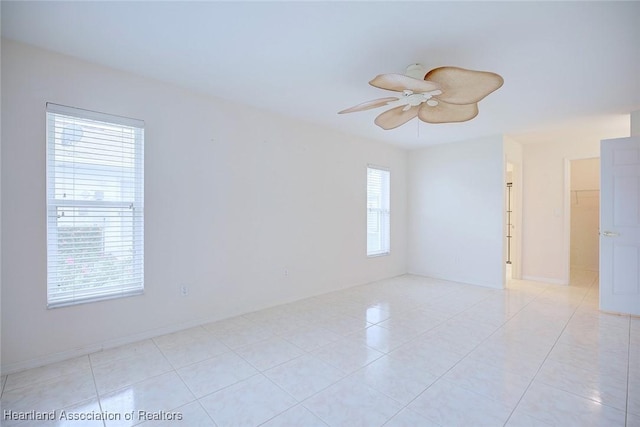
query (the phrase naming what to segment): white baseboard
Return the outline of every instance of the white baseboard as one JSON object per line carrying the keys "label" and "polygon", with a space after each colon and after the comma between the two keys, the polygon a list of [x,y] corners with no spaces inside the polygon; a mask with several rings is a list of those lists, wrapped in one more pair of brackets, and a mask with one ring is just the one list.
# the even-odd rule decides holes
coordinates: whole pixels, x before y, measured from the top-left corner
{"label": "white baseboard", "polygon": [[[72,358],[79,357],[133,343],[143,340],[149,339],[191,328],[226,319],[227,317],[211,316],[203,319],[195,319],[177,324],[155,329],[110,340],[100,343],[96,343],[57,353],[50,354],[28,360],[13,363],[1,364],[0,369],[1,375],[6,375],[29,369],[41,367],[50,364],[64,361]],[[342,288],[326,291],[329,292],[351,288],[360,285],[353,285]],[[323,292],[316,295],[308,296],[300,299],[312,298],[312,297],[325,294],[327,292]],[[230,317],[241,316],[248,313],[247,312],[236,314]],[[284,304],[294,301],[286,301],[281,303]],[[371,283],[373,282],[366,282],[361,284]],[[255,309],[258,310],[270,307]]]}
{"label": "white baseboard", "polygon": [[495,283],[481,282],[471,282],[463,278],[451,277],[446,277],[442,275],[436,274],[427,274],[419,272],[409,272],[406,274],[422,277],[448,281],[467,285],[478,286],[485,288],[496,289],[504,289],[503,284],[501,283],[493,284]]}
{"label": "white baseboard", "polygon": [[541,282],[558,285],[567,285],[570,284],[566,281],[561,279],[533,276],[527,276],[523,275],[522,280]]}
{"label": "white baseboard", "polygon": [[57,353],[50,354],[32,359],[13,363],[3,364],[0,367],[0,371],[2,375],[6,375],[29,369],[36,368],[50,364],[64,361],[72,358],[89,355],[93,353],[110,349],[144,340],[153,338],[213,322],[224,319],[216,318],[209,319],[200,319],[151,330],[106,341],[101,343],[97,343]]}

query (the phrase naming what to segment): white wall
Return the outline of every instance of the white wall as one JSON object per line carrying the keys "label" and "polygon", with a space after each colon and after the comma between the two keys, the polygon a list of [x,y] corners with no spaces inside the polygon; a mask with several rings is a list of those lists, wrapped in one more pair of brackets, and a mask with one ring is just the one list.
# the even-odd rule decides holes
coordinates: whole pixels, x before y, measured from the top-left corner
{"label": "white wall", "polygon": [[[2,247],[2,358],[4,373],[180,328],[404,273],[406,268],[406,152],[377,142],[361,139],[180,89],[180,88],[3,40],[2,55]],[[50,310],[46,310],[45,129],[45,103],[47,101],[145,120],[145,265],[146,293],[142,296]],[[365,206],[366,167],[369,162],[390,167],[392,179],[392,255],[384,257],[366,258]],[[189,286],[189,296],[179,296],[179,283]]]}
{"label": "white wall", "polygon": [[570,185],[571,191],[570,216],[570,263],[571,267],[595,271],[599,271],[599,199],[600,177],[600,158],[572,160],[570,166]]}
{"label": "white wall", "polygon": [[433,146],[410,152],[408,177],[409,186],[408,197],[409,203],[408,270],[412,273],[449,280],[498,288],[502,288],[504,280],[503,240],[504,230],[504,153],[502,137],[490,137],[481,139]]}
{"label": "white wall", "polygon": [[589,137],[570,138],[536,143],[523,144],[523,195],[522,275],[524,279],[551,282],[549,283],[565,284],[569,283],[570,207],[570,198],[568,168],[569,160],[598,157],[601,135],[593,135]]}

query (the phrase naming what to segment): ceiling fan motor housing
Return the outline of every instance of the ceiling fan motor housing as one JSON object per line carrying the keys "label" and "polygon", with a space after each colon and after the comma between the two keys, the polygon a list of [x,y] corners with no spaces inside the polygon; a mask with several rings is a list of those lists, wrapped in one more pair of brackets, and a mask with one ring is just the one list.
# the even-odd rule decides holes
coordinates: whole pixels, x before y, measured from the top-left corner
{"label": "ceiling fan motor housing", "polygon": [[408,66],[405,73],[407,76],[418,79],[424,79],[424,78],[429,70],[423,65],[421,64],[416,63]]}

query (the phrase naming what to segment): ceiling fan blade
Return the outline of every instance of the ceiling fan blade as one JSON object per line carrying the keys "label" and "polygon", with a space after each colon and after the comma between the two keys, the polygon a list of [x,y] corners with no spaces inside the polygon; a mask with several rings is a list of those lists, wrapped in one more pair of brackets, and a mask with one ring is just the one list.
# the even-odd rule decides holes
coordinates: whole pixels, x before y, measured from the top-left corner
{"label": "ceiling fan blade", "polygon": [[405,75],[392,73],[390,74],[382,74],[377,76],[368,83],[371,85],[383,89],[400,92],[406,90],[410,90],[417,93],[421,93],[433,91],[439,89],[438,83],[417,79]]}
{"label": "ceiling fan blade", "polygon": [[377,116],[374,123],[383,129],[388,130],[393,129],[402,125],[418,115],[418,106],[412,107],[408,110],[404,111],[405,106],[399,106],[386,111]]}
{"label": "ceiling fan blade", "polygon": [[457,67],[441,67],[431,70],[426,74],[425,79],[439,85],[443,93],[437,98],[451,104],[470,104],[478,102],[488,95],[502,86],[504,81],[500,75],[490,72],[470,70]]}
{"label": "ceiling fan blade", "polygon": [[396,97],[388,97],[386,98],[382,98],[362,103],[350,108],[348,108],[338,112],[338,114],[350,113],[353,112],[364,111],[370,109],[375,108],[386,105],[390,102],[400,100]]}
{"label": "ceiling fan blade", "polygon": [[445,123],[462,122],[470,120],[477,116],[478,112],[478,107],[476,103],[459,105],[457,104],[451,104],[438,100],[438,104],[434,106],[423,104],[419,107],[418,117],[423,121],[429,123]]}

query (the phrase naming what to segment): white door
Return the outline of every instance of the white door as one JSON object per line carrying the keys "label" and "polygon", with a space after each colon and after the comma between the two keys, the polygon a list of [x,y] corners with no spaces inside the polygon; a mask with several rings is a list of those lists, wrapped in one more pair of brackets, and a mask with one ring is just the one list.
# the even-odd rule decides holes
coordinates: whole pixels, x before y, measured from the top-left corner
{"label": "white door", "polygon": [[600,231],[600,309],[604,311],[640,315],[640,137],[601,140],[601,208]]}

